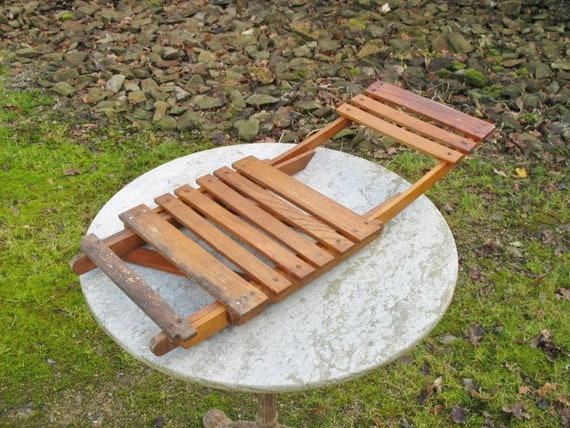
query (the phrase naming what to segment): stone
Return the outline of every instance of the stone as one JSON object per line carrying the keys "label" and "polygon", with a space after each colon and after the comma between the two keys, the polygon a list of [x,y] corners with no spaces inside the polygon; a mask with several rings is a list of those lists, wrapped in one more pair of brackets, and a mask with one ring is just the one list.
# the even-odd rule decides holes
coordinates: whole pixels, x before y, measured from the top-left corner
{"label": "stone", "polygon": [[260,83],[264,85],[271,84],[274,80],[274,76],[272,72],[268,67],[263,67],[253,66],[248,68],[248,70],[251,76]]}
{"label": "stone", "polygon": [[74,79],[78,77],[79,77],[79,73],[77,69],[71,68],[63,68],[53,73],[52,78],[53,81],[58,82],[66,81]]}
{"label": "stone", "polygon": [[360,49],[357,55],[357,57],[361,59],[373,55],[375,55],[381,52],[381,46],[375,43],[367,43]]}
{"label": "stone", "polygon": [[522,2],[519,0],[509,0],[505,1],[501,1],[497,2],[497,5],[502,12],[506,15],[512,17],[516,17],[520,15],[521,11]]}
{"label": "stone", "polygon": [[187,131],[195,129],[199,127],[200,119],[201,114],[198,112],[190,110],[186,110],[178,119],[177,126],[179,130],[183,131]]}
{"label": "stone", "polygon": [[25,47],[27,48],[18,49],[15,53],[16,57],[30,59],[36,58],[40,56],[41,54],[37,49],[30,47]]}
{"label": "stone", "polygon": [[229,94],[229,98],[231,103],[233,107],[240,110],[245,108],[247,104],[243,96],[239,90],[231,90]]}
{"label": "stone", "polygon": [[238,120],[234,123],[233,127],[235,130],[239,139],[245,141],[250,141],[254,139],[259,133],[259,128],[260,124],[259,120],[255,119],[249,119],[245,120]]}
{"label": "stone", "polygon": [[453,32],[449,34],[448,33],[447,38],[450,46],[454,52],[459,53],[468,53],[473,52],[474,48],[468,40],[460,33],[456,32]]}
{"label": "stone", "polygon": [[147,99],[145,92],[139,90],[137,91],[133,91],[128,93],[127,97],[130,104],[139,104],[145,102]]}
{"label": "stone", "polygon": [[178,125],[176,119],[170,116],[164,116],[159,120],[155,122],[155,126],[160,129],[171,131],[177,130],[178,129]]}
{"label": "stone", "polygon": [[62,95],[68,97],[72,95],[76,92],[76,90],[73,86],[66,82],[57,82],[52,88],[57,94]]}
{"label": "stone", "polygon": [[544,149],[544,145],[543,141],[538,138],[534,135],[530,133],[524,133],[520,135],[520,141],[522,142],[525,149],[531,152],[539,152]]}
{"label": "stone", "polygon": [[219,97],[215,97],[207,95],[197,95],[193,97],[191,102],[200,110],[209,110],[218,108],[223,106],[224,104],[223,100]]}
{"label": "stone", "polygon": [[274,104],[280,101],[279,100],[279,99],[274,97],[270,95],[262,94],[254,94],[249,97],[245,100],[247,105],[252,105],[257,107],[265,105]]}
{"label": "stone", "polygon": [[115,74],[117,75],[114,75],[106,82],[105,89],[110,91],[114,93],[116,93],[120,91],[126,78],[126,76],[119,74]]}
{"label": "stone", "polygon": [[167,46],[168,47],[164,47],[161,53],[161,55],[162,59],[166,60],[170,60],[177,59],[180,55],[180,53],[178,49],[173,47]]}

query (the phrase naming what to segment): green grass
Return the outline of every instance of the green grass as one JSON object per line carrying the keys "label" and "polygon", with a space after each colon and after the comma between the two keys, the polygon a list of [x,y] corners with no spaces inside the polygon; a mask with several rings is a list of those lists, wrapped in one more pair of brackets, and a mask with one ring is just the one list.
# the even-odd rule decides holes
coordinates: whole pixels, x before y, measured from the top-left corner
{"label": "green grass", "polygon": [[[60,119],[55,100],[39,91],[13,91],[0,86],[0,317],[3,332],[0,341],[0,427],[83,426],[148,426],[199,427],[201,416],[211,407],[223,408],[232,418],[254,418],[256,400],[251,394],[225,393],[171,379],[144,366],[119,349],[96,324],[84,302],[77,278],[68,266],[90,221],[106,201],[125,184],[146,171],[173,158],[211,146],[196,135],[170,135],[111,124],[103,129]],[[465,409],[465,426],[533,427],[564,426],[562,416],[570,413],[570,331],[570,302],[566,296],[570,287],[569,226],[570,209],[566,183],[568,171],[558,164],[503,156],[490,146],[482,148],[432,189],[428,195],[440,207],[455,234],[460,256],[460,272],[454,301],[436,330],[407,356],[360,379],[334,388],[279,396],[280,420],[293,427],[389,427],[396,426],[437,427],[456,426],[451,417],[452,408]],[[387,162],[389,168],[413,179],[431,165],[422,158],[403,151]],[[515,167],[525,167],[528,178],[518,178]],[[553,334],[549,340],[535,341],[544,330]]]}

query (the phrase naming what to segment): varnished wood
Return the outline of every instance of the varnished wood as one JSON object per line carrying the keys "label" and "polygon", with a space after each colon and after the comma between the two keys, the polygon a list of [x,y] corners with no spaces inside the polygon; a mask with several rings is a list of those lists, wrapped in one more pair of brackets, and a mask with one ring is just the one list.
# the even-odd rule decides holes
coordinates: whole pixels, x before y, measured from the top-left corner
{"label": "varnished wood", "polygon": [[389,102],[402,107],[413,113],[418,114],[442,124],[446,125],[473,138],[480,140],[484,139],[495,127],[494,125],[466,114],[443,104],[418,95],[406,90],[384,82],[378,81],[368,87],[365,91],[366,94],[380,100]]}
{"label": "varnished wood", "polygon": [[278,156],[271,161],[271,165],[279,168],[283,163],[304,153],[315,149],[324,143],[350,124],[350,121],[344,117],[339,117],[330,124],[313,134],[309,136],[295,147]]}
{"label": "varnished wood", "polygon": [[128,267],[125,263],[94,234],[87,234],[81,242],[81,248],[114,283],[153,321],[157,324],[169,339],[173,341],[187,341],[196,336],[197,332],[194,327],[172,309],[169,304],[134,271]]}
{"label": "varnished wood", "polygon": [[232,164],[236,170],[263,187],[265,187],[338,230],[350,239],[359,240],[369,235],[378,226],[367,221],[356,213],[313,189],[252,156],[248,156]]}
{"label": "varnished wood", "polygon": [[146,242],[151,242],[154,248],[166,258],[181,268],[194,281],[205,289],[213,296],[224,304],[233,320],[237,323],[245,321],[263,310],[267,300],[267,296],[236,274],[228,267],[219,261],[177,228],[160,218],[155,212],[145,205],[140,205],[119,215],[124,223],[143,238]]}
{"label": "varnished wood", "polygon": [[[104,243],[118,255],[122,256],[145,244],[144,240],[135,233],[129,229],[125,229],[103,239]],[[303,170],[314,155],[314,151],[308,150],[303,150],[290,156],[286,156],[285,160],[274,166],[290,175]],[[75,274],[80,275],[88,272],[97,267],[84,253],[79,253],[70,263],[71,269]],[[161,209],[157,207],[156,212],[160,213]]]}
{"label": "varnished wood", "polygon": [[289,203],[278,197],[274,194],[249,180],[228,167],[224,167],[215,171],[214,175],[233,188],[254,201],[275,217],[298,229],[314,239],[328,249],[337,253],[342,253],[348,250],[354,243],[342,235],[336,232],[333,228]]}
{"label": "varnished wood", "polygon": [[204,189],[231,210],[246,219],[266,233],[286,246],[306,261],[317,267],[322,266],[331,261],[334,257],[322,248],[318,246],[304,236],[285,224],[262,208],[246,198],[239,193],[228,186],[212,175],[208,175],[196,180],[203,190]]}
{"label": "varnished wood", "polygon": [[[233,169],[224,167],[197,179],[198,189],[185,185],[155,199],[159,206],[153,210],[142,204],[120,215],[128,228],[102,241],[87,238],[81,246],[89,251],[75,258],[71,266],[80,275],[99,265],[146,312],[146,304],[166,304],[151,292],[148,303],[144,296],[150,287],[119,259],[177,274],[185,274],[211,294],[217,300],[183,319],[165,309],[167,319],[184,326],[183,334],[150,309],[150,315],[163,331],[151,339],[151,350],[157,355],[162,355],[178,346],[189,348],[231,324],[242,323],[261,312],[267,303],[280,301],[348,258],[379,236],[384,225],[435,184],[484,139],[493,129],[493,125],[384,82],[376,82],[337,109],[340,117],[291,149],[271,160],[265,161],[249,156],[233,163]],[[409,187],[361,215],[345,207],[290,176],[304,168],[315,154],[315,149],[352,123],[359,124],[439,160],[438,165]],[[139,291],[128,288],[132,277]],[[231,265],[242,272],[233,272]],[[216,252],[215,257],[205,247]]]}
{"label": "varnished wood", "polygon": [[278,295],[291,285],[290,281],[265,263],[216,227],[181,201],[172,195],[168,194],[155,198],[156,202],[190,231],[195,234],[232,263],[241,269],[256,282],[263,287],[267,294]]}
{"label": "varnished wood", "polygon": [[257,229],[252,226],[241,218],[216,203],[197,190],[186,184],[175,190],[175,194],[186,203],[190,205],[212,221],[270,260],[278,266],[296,278],[301,279],[313,272],[315,268],[307,263],[297,256]]}
{"label": "varnished wood", "polygon": [[337,108],[337,112],[355,122],[365,126],[381,134],[389,137],[400,143],[426,154],[453,164],[461,160],[463,156],[461,152],[445,146],[402,128],[373,115],[357,107],[350,104],[344,104]]}
{"label": "varnished wood", "polygon": [[151,350],[155,355],[160,356],[179,346],[189,348],[197,344],[218,332],[222,330],[230,325],[227,312],[224,306],[220,303],[216,301],[191,314],[186,320],[195,328],[197,335],[191,339],[184,341],[174,341],[163,332],[159,333],[152,338],[149,346]]}
{"label": "varnished wood", "polygon": [[375,100],[361,93],[350,100],[352,104],[372,114],[410,130],[416,132],[420,135],[455,148],[464,153],[470,152],[478,144],[475,140],[448,131],[404,112],[393,108]]}
{"label": "varnished wood", "polygon": [[444,162],[440,163],[412,185],[404,191],[385,201],[365,214],[363,215],[368,219],[372,220],[376,219],[386,223],[434,185],[435,183],[452,169],[454,165]]}

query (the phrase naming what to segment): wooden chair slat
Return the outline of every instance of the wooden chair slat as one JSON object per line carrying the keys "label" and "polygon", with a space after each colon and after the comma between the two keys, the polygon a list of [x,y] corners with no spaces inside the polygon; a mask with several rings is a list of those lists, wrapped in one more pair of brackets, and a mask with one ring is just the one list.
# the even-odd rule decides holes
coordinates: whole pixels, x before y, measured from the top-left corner
{"label": "wooden chair slat", "polygon": [[430,140],[397,126],[371,114],[355,106],[348,104],[343,104],[337,110],[337,112],[353,121],[391,138],[407,146],[438,159],[454,164],[462,159],[463,153]]}
{"label": "wooden chair slat", "polygon": [[173,195],[167,194],[155,198],[155,202],[181,223],[185,227],[245,273],[262,286],[267,295],[279,295],[291,286],[291,282],[239,244]]}
{"label": "wooden chair slat", "polygon": [[412,130],[426,137],[453,147],[465,153],[469,152],[479,144],[475,141],[462,135],[455,134],[425,121],[404,112],[397,110],[377,101],[372,98],[362,94],[356,96],[351,100],[351,104],[389,121],[402,126],[409,130]]}
{"label": "wooden chair slat", "polygon": [[170,339],[180,341],[186,341],[198,335],[196,329],[185,319],[178,316],[171,306],[134,271],[130,268],[108,247],[94,234],[88,234],[81,242],[81,248],[114,283],[140,308],[165,332]]}
{"label": "wooden chair slat", "polygon": [[338,203],[288,175],[276,169],[269,164],[252,156],[248,156],[234,163],[233,167],[239,172],[263,187],[267,188],[307,212],[335,228],[350,238],[358,241],[363,239],[378,230],[379,226]]}
{"label": "wooden chair slat", "polygon": [[332,228],[326,224],[285,201],[269,191],[259,186],[228,167],[224,167],[215,171],[213,174],[225,183],[254,201],[277,218],[297,228],[330,250],[340,253],[346,252],[353,246],[353,242],[338,233]]}
{"label": "wooden chair slat", "polygon": [[199,191],[188,185],[185,185],[175,190],[175,194],[182,200],[227,231],[270,260],[285,271],[298,279],[302,279],[314,272],[314,268],[274,240],[259,230],[232,213]]}
{"label": "wooden chair slat", "polygon": [[121,220],[170,261],[180,267],[193,280],[209,292],[212,296],[220,301],[227,308],[231,318],[237,322],[242,322],[262,311],[267,303],[268,297],[254,286],[250,284],[197,244],[181,231],[167,222],[145,205],[140,205],[119,215]]}
{"label": "wooden chair slat", "polygon": [[274,238],[278,240],[295,252],[301,257],[312,264],[321,267],[332,261],[335,258],[325,250],[291,228],[228,186],[212,175],[207,175],[200,178],[196,181],[202,188],[207,190],[212,195],[226,206],[239,214]]}
{"label": "wooden chair slat", "polygon": [[415,113],[431,119],[464,133],[469,136],[478,140],[482,140],[494,129],[494,125],[466,114],[440,103],[426,98],[406,90],[384,82],[377,81],[368,87],[364,92],[369,96],[395,104]]}

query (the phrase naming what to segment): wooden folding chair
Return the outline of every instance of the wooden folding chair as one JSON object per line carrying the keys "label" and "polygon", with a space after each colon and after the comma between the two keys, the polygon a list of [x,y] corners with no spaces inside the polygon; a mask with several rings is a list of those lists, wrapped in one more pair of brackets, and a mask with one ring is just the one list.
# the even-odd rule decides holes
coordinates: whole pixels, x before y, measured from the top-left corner
{"label": "wooden folding chair", "polygon": [[[231,324],[241,324],[263,311],[267,304],[278,302],[352,255],[380,235],[385,224],[428,189],[456,165],[494,129],[493,125],[387,83],[378,81],[337,109],[339,118],[285,153],[269,161],[249,156],[197,179],[198,188],[187,184],[155,198],[156,208],[140,205],[120,214],[126,229],[102,240],[90,233],[81,242],[82,252],[72,262],[73,272],[81,274],[98,267],[109,277],[157,324],[161,331],[151,340],[150,349],[159,356],[178,346],[189,348]],[[437,159],[437,165],[410,187],[365,213],[356,213],[295,179],[292,175],[305,167],[312,158],[315,149],[352,123],[359,124]],[[213,296],[215,301],[187,317],[180,316],[126,262],[187,276]]]}

